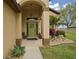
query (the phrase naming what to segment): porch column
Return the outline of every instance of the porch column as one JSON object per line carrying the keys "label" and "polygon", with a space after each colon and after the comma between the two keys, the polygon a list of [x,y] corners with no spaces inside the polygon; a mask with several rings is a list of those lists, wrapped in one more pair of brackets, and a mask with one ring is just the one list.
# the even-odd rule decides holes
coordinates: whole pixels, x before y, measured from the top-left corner
{"label": "porch column", "polygon": [[22,34],[22,15],[23,14],[19,13],[17,15],[17,20],[16,25],[17,23],[16,28],[16,32],[17,30],[16,35],[17,40],[16,38],[16,44],[20,45],[21,44]]}
{"label": "porch column", "polygon": [[41,20],[39,20],[38,25],[38,33],[42,34],[41,33]]}
{"label": "porch column", "polygon": [[42,32],[43,42],[42,40],[43,44],[44,45],[49,45],[49,13],[47,8],[43,11],[42,18]]}

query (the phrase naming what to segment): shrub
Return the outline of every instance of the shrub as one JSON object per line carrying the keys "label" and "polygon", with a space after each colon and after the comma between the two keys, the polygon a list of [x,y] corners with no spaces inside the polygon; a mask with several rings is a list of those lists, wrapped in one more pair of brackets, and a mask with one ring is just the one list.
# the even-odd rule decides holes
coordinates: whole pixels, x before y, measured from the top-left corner
{"label": "shrub", "polygon": [[25,51],[25,47],[19,46],[17,46],[17,45],[13,47],[15,48],[11,51],[12,53],[11,52],[12,57],[18,57],[19,59],[19,57],[24,55]]}
{"label": "shrub", "polygon": [[50,28],[49,33],[51,36],[56,36],[63,35],[65,38],[65,31],[61,30],[51,29]]}

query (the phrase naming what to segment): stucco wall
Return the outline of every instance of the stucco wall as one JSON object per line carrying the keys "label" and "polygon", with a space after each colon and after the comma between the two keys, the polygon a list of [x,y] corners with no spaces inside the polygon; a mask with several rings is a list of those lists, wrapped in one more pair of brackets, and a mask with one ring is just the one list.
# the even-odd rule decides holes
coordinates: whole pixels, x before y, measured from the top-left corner
{"label": "stucco wall", "polygon": [[16,15],[14,11],[4,2],[3,5],[3,56],[5,59],[5,55],[6,57],[9,52],[11,48],[12,49],[15,43],[16,35]]}

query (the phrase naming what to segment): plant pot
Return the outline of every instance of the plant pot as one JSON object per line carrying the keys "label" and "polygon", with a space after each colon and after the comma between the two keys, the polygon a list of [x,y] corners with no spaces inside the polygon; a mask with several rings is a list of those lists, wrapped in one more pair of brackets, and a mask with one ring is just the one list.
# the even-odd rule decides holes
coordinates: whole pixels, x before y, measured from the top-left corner
{"label": "plant pot", "polygon": [[42,39],[42,35],[40,34],[38,34],[39,39]]}
{"label": "plant pot", "polygon": [[16,39],[16,45],[19,45],[20,46],[22,42],[22,39]]}

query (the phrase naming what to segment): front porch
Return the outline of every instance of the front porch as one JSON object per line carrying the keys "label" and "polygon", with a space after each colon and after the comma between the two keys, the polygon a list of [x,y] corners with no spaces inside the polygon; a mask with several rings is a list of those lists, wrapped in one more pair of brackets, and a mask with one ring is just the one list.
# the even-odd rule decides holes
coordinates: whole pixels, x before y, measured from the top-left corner
{"label": "front porch", "polygon": [[29,38],[36,37],[37,37],[39,33],[41,34],[43,38],[49,38],[49,18],[48,9],[47,11],[43,9],[47,9],[45,8],[47,7],[41,4],[36,1],[26,1],[26,2],[22,4],[22,13],[21,11],[22,15],[22,32],[24,32],[27,37],[27,40],[29,36]]}
{"label": "front porch", "polygon": [[[42,40],[42,44],[45,45],[49,45],[49,43],[46,44],[44,43],[49,41],[49,11],[48,13],[49,9],[42,1],[42,5],[39,1],[25,1],[25,2],[21,4],[21,8],[22,6],[21,11],[17,16],[17,39],[38,39],[39,37],[37,36],[41,35]],[[26,38],[23,38],[23,34],[25,37]]]}

